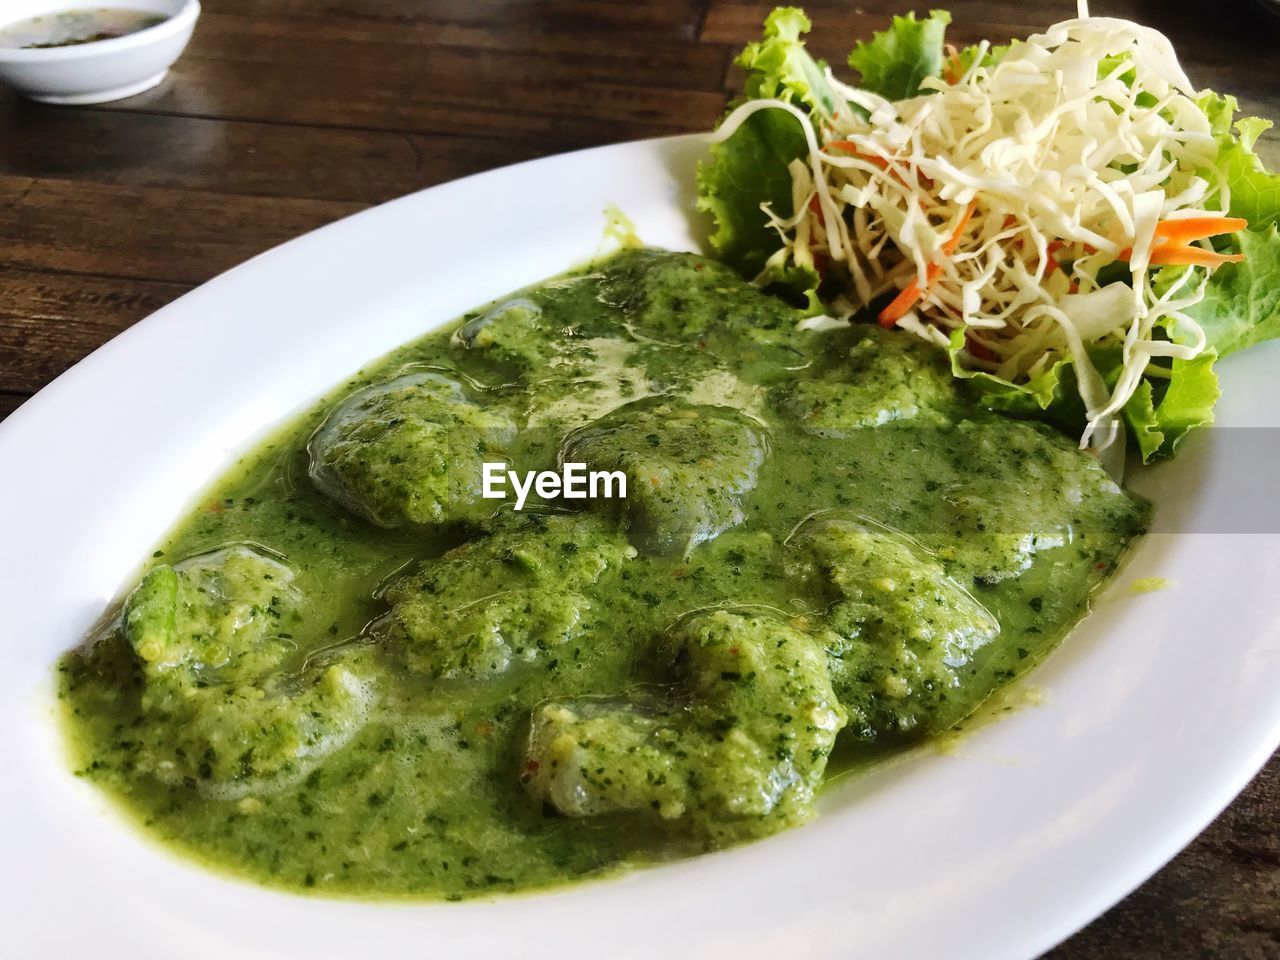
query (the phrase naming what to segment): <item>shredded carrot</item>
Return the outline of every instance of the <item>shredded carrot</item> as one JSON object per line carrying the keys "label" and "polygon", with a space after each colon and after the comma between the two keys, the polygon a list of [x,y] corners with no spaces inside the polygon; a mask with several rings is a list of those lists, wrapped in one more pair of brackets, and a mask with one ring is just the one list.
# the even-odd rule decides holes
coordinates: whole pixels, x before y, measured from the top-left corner
{"label": "shredded carrot", "polygon": [[890,163],[884,158],[878,155],[865,153],[861,151],[856,143],[846,140],[837,140],[825,145],[829,149],[834,148],[838,148],[868,161],[882,169],[887,169]]}
{"label": "shredded carrot", "polygon": [[[878,317],[879,325],[886,328],[891,327],[908,312],[910,311],[920,297],[920,291],[917,279],[913,279],[881,312]],[[929,264],[926,274],[930,284],[936,278],[935,265]]]}
{"label": "shredded carrot", "polygon": [[1197,247],[1170,245],[1166,247],[1157,247],[1152,251],[1149,262],[1152,265],[1194,265],[1214,267],[1226,263],[1242,262],[1245,258],[1243,254],[1223,254]]}
{"label": "shredded carrot", "polygon": [[[891,327],[908,312],[910,311],[922,294],[917,279],[913,279],[880,313],[878,319],[880,325],[886,328]],[[976,208],[976,199],[967,206],[951,236],[944,242],[941,252],[945,258],[953,255]],[[926,279],[928,287],[933,284],[941,272],[941,263],[933,262],[926,267]]]}
{"label": "shredded carrot", "polygon": [[951,236],[943,245],[943,254],[950,256],[954,253],[971,218],[976,209],[976,199],[968,204]]}
{"label": "shredded carrot", "polygon": [[943,79],[950,85],[957,84],[964,74],[963,65],[956,47],[951,44],[945,44],[948,65],[943,75]]}
{"label": "shredded carrot", "polygon": [[1048,243],[1046,247],[1045,262],[1045,272],[1046,276],[1050,275],[1060,268],[1060,265],[1056,258],[1056,253],[1066,245],[1061,242],[1056,240]]}
{"label": "shredded carrot", "polygon": [[1219,235],[1237,232],[1247,227],[1247,220],[1242,218],[1220,217],[1191,217],[1160,221],[1155,228],[1155,236],[1158,242],[1185,244],[1197,240]]}
{"label": "shredded carrot", "polygon": [[[1154,241],[1149,260],[1150,265],[1193,265],[1214,267],[1226,263],[1241,262],[1244,258],[1243,254],[1224,254],[1192,245],[1196,241],[1215,236],[1237,232],[1247,227],[1247,220],[1242,218],[1222,217],[1190,217],[1159,221],[1154,230]],[[1121,250],[1118,260],[1128,261],[1132,255],[1132,247]]]}

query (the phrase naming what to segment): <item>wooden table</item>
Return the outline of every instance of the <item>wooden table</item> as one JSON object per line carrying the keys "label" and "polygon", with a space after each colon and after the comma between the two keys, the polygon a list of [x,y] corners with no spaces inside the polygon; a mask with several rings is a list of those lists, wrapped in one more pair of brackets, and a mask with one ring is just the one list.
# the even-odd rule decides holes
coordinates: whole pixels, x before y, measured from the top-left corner
{"label": "wooden table", "polygon": [[[0,390],[0,417],[110,337],[194,286],[268,247],[364,207],[468,173],[571,148],[711,128],[739,81],[732,56],[756,35],[770,3],[675,0],[541,3],[488,0],[209,0],[188,52],[158,89],[131,99],[95,108],[42,108],[0,93]],[[1280,758],[1274,758],[1249,789],[1189,848],[1127,900],[1053,952],[1054,958],[1280,958]],[[1245,109],[1280,119],[1280,24],[1242,0],[1203,4],[1134,0],[1094,1],[1094,12],[1134,17],[1169,33],[1196,83],[1235,93]],[[1013,0],[936,0],[955,14],[950,36],[962,43],[1024,35],[1074,11],[1070,0],[1030,3]],[[858,6],[824,0],[808,6],[820,32],[813,48],[838,65],[852,44],[909,3],[865,0]],[[1273,131],[1263,145],[1273,168],[1280,166],[1280,142]]]}

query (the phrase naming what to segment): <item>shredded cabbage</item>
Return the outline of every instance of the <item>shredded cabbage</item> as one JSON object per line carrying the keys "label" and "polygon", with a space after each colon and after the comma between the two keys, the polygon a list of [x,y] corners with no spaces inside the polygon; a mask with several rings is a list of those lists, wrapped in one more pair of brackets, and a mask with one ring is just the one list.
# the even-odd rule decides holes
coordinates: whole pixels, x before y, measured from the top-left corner
{"label": "shredded cabbage", "polygon": [[[900,327],[946,347],[960,331],[965,367],[1022,384],[1071,359],[1087,420],[1081,443],[1103,449],[1117,438],[1121,412],[1147,376],[1172,360],[1191,361],[1206,351],[1206,334],[1188,312],[1203,299],[1211,265],[1187,267],[1171,284],[1153,284],[1157,223],[1181,218],[1220,217],[1232,206],[1226,178],[1217,172],[1219,141],[1166,36],[1126,20],[1090,17],[1082,1],[1079,14],[992,57],[984,43],[964,59],[953,54],[949,75],[921,79],[918,95],[895,101],[839,81],[826,69],[826,83],[846,101],[808,116],[783,99],[751,99],[727,115],[714,138],[725,142],[756,112],[781,109],[798,117],[806,135],[807,157],[790,162],[792,215],[761,205],[780,241],[761,276],[797,268],[840,279],[842,292],[829,306],[834,315],[846,318],[914,282],[919,294],[913,308],[892,319]],[[1118,371],[1098,372],[1091,358],[1097,347],[1115,347],[1122,360]]]}

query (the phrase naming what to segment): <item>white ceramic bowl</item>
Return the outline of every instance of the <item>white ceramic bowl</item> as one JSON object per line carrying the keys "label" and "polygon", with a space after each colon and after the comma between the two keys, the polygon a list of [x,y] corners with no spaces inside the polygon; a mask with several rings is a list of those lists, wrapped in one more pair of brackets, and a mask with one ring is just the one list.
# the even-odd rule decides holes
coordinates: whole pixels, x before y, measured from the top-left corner
{"label": "white ceramic bowl", "polygon": [[88,8],[125,8],[163,15],[168,18],[158,25],[117,38],[78,45],[38,49],[0,49],[0,80],[24,96],[37,101],[58,104],[84,104],[106,102],[138,94],[157,85],[187,45],[201,10],[199,0],[4,0],[0,28],[29,18]]}

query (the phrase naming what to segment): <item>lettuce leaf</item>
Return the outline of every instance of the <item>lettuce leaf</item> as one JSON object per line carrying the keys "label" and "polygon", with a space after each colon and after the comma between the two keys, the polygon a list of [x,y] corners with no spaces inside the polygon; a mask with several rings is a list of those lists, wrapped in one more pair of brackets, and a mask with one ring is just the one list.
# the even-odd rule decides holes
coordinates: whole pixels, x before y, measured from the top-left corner
{"label": "lettuce leaf", "polygon": [[[712,215],[714,226],[708,241],[718,256],[743,274],[783,289],[815,313],[822,309],[817,294],[819,278],[814,270],[790,266],[765,272],[765,262],[781,245],[761,208],[765,203],[781,218],[793,214],[788,163],[807,154],[803,128],[795,117],[782,111],[762,111],[751,115],[729,139],[712,147],[710,157],[697,169],[698,209]],[[803,37],[812,28],[808,17],[797,7],[777,7],[765,21],[763,39],[746,46],[735,62],[748,72],[741,101],[755,99],[785,99],[812,117],[815,128],[822,117],[831,115],[845,103],[826,78],[826,65],[806,52]],[[941,72],[943,35],[950,16],[937,10],[926,19],[895,17],[890,30],[875,35],[870,43],[860,43],[850,58],[869,89],[896,99],[915,95],[923,78]]]}
{"label": "lettuce leaf", "polygon": [[1221,394],[1214,368],[1218,356],[1211,349],[1191,360],[1173,360],[1167,385],[1160,390],[1155,380],[1145,379],[1123,409],[1123,415],[1144,463],[1153,459],[1173,456],[1180,442],[1192,429],[1213,423],[1212,409]]}
{"label": "lettuce leaf", "polygon": [[[1191,361],[1173,360],[1167,378],[1145,380],[1121,412],[1130,433],[1130,438],[1144,462],[1172,456],[1180,442],[1191,429],[1213,423],[1212,409],[1220,394],[1214,366],[1218,355],[1211,349]],[[1077,386],[1073,360],[1065,357],[1025,384],[1015,384],[985,372],[966,369],[961,352],[964,345],[964,331],[954,331],[948,348],[954,375],[969,382],[986,408],[1014,416],[1034,418],[1055,424],[1069,434],[1080,435],[1088,420]],[[1110,347],[1090,350],[1090,359],[1109,387],[1113,387],[1122,369],[1120,348]]]}
{"label": "lettuce leaf", "polygon": [[[777,109],[754,113],[729,139],[712,147],[710,158],[699,165],[697,208],[712,215],[715,226],[709,242],[721,259],[748,277],[756,277],[780,243],[761,208],[766,202],[779,217],[792,215],[791,180],[787,163],[807,154],[804,130],[795,116]],[[782,99],[810,113],[831,114],[838,103],[838,96],[826,81],[823,64],[813,59],[805,49],[802,37],[810,28],[810,21],[799,8],[779,7],[767,17],[763,40],[748,45],[735,61],[748,72],[743,99]],[[816,273],[790,270],[773,279],[792,287],[815,303]]]}
{"label": "lettuce leaf", "polygon": [[943,47],[946,27],[951,21],[950,13],[942,10],[933,10],[927,19],[917,20],[913,12],[905,16],[894,16],[889,30],[876,33],[870,42],[859,42],[849,56],[848,63],[861,74],[861,87],[890,100],[901,100],[916,96],[924,78],[941,76],[943,64]]}
{"label": "lettuce leaf", "polygon": [[1218,137],[1229,134],[1235,113],[1238,107],[1238,100],[1232,95],[1222,95],[1210,90],[1204,92],[1197,101],[1197,105],[1210,121],[1211,132]]}
{"label": "lettuce leaf", "polygon": [[1216,167],[1224,175],[1231,193],[1229,215],[1246,218],[1252,230],[1261,230],[1280,219],[1280,175],[1267,171],[1253,149],[1259,136],[1273,125],[1270,121],[1255,117],[1245,117],[1235,120],[1237,102],[1234,97],[1207,91],[1197,103],[1210,121],[1211,129],[1220,144]]}
{"label": "lettuce leaf", "polygon": [[1210,347],[1221,357],[1280,335],[1280,224],[1273,223],[1265,230],[1248,229],[1236,235],[1232,241],[1245,256],[1244,262],[1219,266],[1206,283],[1204,300],[1186,311],[1204,330]]}
{"label": "lettuce leaf", "polygon": [[766,17],[763,40],[747,45],[735,62],[749,73],[743,92],[746,99],[780,99],[831,116],[843,101],[826,80],[826,63],[814,59],[806,50],[802,36],[811,30],[811,22],[801,9],[792,7],[778,7]]}
{"label": "lettuce leaf", "polygon": [[1252,149],[1258,136],[1271,126],[1271,122],[1254,117],[1245,117],[1235,123],[1236,137],[1220,136],[1219,169],[1225,174],[1230,190],[1230,204],[1229,215],[1246,218],[1252,230],[1259,230],[1280,220],[1280,175],[1268,172]]}
{"label": "lettuce leaf", "polygon": [[[948,350],[953,376],[970,381],[971,387],[981,396],[983,404],[991,409],[1016,414],[1037,415],[1061,403],[1069,391],[1064,389],[1063,377],[1069,370],[1072,362],[1065,358],[1024,384],[1016,384],[983,371],[967,368],[963,354],[967,344],[963,329],[951,332]],[[1074,385],[1074,374],[1070,374],[1070,383]]]}
{"label": "lettuce leaf", "polygon": [[711,214],[715,227],[708,240],[719,258],[750,279],[757,275],[770,255],[780,247],[779,237],[770,226],[761,205],[768,203],[777,215],[786,217],[792,214],[792,181],[786,165],[806,153],[805,139],[798,121],[790,114],[775,110],[756,112],[727,140],[712,147],[709,160],[700,163],[697,171],[698,209]]}
{"label": "lettuce leaf", "polygon": [[961,72],[967,72],[974,63],[978,61],[981,53],[981,66],[989,69],[998,64],[1018,41],[1014,40],[1010,44],[989,46],[983,55],[980,45],[971,45],[960,49],[958,55]]}

